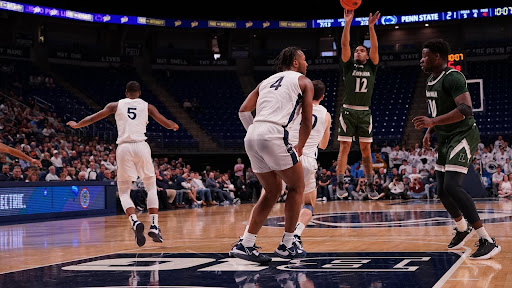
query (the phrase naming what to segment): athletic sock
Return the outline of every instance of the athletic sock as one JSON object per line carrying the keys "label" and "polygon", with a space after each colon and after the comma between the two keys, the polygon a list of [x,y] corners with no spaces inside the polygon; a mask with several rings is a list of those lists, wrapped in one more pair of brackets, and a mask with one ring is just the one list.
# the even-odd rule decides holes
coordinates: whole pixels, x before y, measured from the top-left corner
{"label": "athletic sock", "polygon": [[150,214],[150,219],[152,227],[153,225],[158,227],[158,214]]}
{"label": "athletic sock", "polygon": [[457,222],[456,220],[456,226],[458,231],[461,232],[465,231],[469,228],[468,227],[467,223],[464,218],[461,218],[461,220]]}
{"label": "athletic sock", "polygon": [[257,236],[256,234],[252,234],[248,232],[245,232],[242,239],[242,245],[246,247],[253,247],[255,243],[256,237]]}
{"label": "athletic sock", "polygon": [[284,235],[282,240],[283,244],[287,247],[291,247],[294,239],[294,233],[284,232]]}
{"label": "athletic sock", "polygon": [[300,236],[301,236],[302,233],[305,228],[305,225],[303,223],[299,222],[298,222],[296,226],[296,228],[294,234]]}
{"label": "athletic sock", "polygon": [[136,215],[137,214],[132,214],[129,216],[129,220],[131,224],[132,228],[134,228],[134,225],[137,221],[138,223],[138,219]]}
{"label": "athletic sock", "polygon": [[484,227],[483,227],[476,229],[476,232],[479,238],[483,238],[488,240],[489,242],[493,243],[494,241],[492,239],[488,234]]}

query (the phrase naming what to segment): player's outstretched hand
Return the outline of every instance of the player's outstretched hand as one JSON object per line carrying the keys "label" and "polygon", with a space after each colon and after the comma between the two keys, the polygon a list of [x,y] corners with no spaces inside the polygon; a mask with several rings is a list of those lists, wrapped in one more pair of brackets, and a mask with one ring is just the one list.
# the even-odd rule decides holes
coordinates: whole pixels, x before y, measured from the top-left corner
{"label": "player's outstretched hand", "polygon": [[378,10],[373,16],[371,12],[369,15],[368,23],[370,26],[375,24],[378,20],[380,16],[380,12]]}
{"label": "player's outstretched hand", "polygon": [[176,123],[171,129],[175,131],[176,131],[180,128],[179,127]]}
{"label": "player's outstretched hand", "polygon": [[72,128],[76,128],[77,124],[78,123],[74,121],[70,121],[66,123],[68,124],[67,125],[71,127]]}
{"label": "player's outstretched hand", "polygon": [[435,126],[432,118],[431,118],[424,116],[417,116],[411,121],[413,122],[416,129],[429,128]]}
{"label": "player's outstretched hand", "polygon": [[40,161],[41,160],[33,159],[32,158],[31,163],[32,165],[40,168],[42,167],[42,165]]}

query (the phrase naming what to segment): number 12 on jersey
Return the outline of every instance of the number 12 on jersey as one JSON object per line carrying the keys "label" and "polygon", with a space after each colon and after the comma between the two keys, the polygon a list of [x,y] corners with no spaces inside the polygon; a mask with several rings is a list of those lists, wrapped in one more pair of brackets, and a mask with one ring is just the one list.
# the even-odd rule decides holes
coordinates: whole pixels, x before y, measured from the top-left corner
{"label": "number 12 on jersey", "polygon": [[365,78],[356,77],[356,83],[355,92],[361,92],[366,93],[368,91],[367,88],[367,79]]}

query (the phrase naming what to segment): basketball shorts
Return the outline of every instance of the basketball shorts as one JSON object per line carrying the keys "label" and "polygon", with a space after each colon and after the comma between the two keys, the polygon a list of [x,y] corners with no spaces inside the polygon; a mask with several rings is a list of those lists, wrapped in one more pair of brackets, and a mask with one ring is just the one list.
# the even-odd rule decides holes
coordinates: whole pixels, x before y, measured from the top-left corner
{"label": "basketball shorts", "polygon": [[316,159],[312,157],[308,157],[304,155],[300,157],[300,161],[302,162],[304,177],[305,185],[304,193],[315,191],[317,187],[316,174],[318,167],[317,159]]}
{"label": "basketball shorts", "polygon": [[437,150],[438,156],[435,166],[435,170],[444,172],[447,171],[455,171],[467,174],[468,168],[472,160],[473,155],[478,147],[480,140],[480,136],[478,128],[475,123],[470,130],[445,136],[438,135],[439,143]]}
{"label": "basketball shorts", "polygon": [[342,106],[340,114],[340,125],[338,131],[338,141],[347,141],[352,142],[354,138],[358,138],[359,142],[373,142],[372,117],[370,109],[364,110],[357,110],[349,108],[343,107]]}
{"label": "basketball shorts", "polygon": [[293,146],[288,140],[288,131],[284,128],[275,124],[256,122],[250,125],[244,140],[245,149],[251,163],[252,170],[256,173],[264,173],[272,171],[279,171],[287,169],[298,163],[299,159],[297,154]]}
{"label": "basketball shorts", "polygon": [[117,177],[118,181],[136,181],[138,176],[142,179],[149,177],[155,176],[155,172],[150,147],[147,142],[137,142],[133,143],[120,143],[116,152],[116,159],[118,167],[117,172],[118,173]]}

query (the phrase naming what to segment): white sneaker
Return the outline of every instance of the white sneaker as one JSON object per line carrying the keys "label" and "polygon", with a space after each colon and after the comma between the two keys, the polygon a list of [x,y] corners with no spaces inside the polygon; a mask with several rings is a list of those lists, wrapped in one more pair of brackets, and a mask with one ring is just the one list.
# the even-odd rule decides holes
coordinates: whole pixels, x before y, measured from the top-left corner
{"label": "white sneaker", "polygon": [[326,202],[327,200],[328,199],[324,196],[322,199],[323,202]]}

